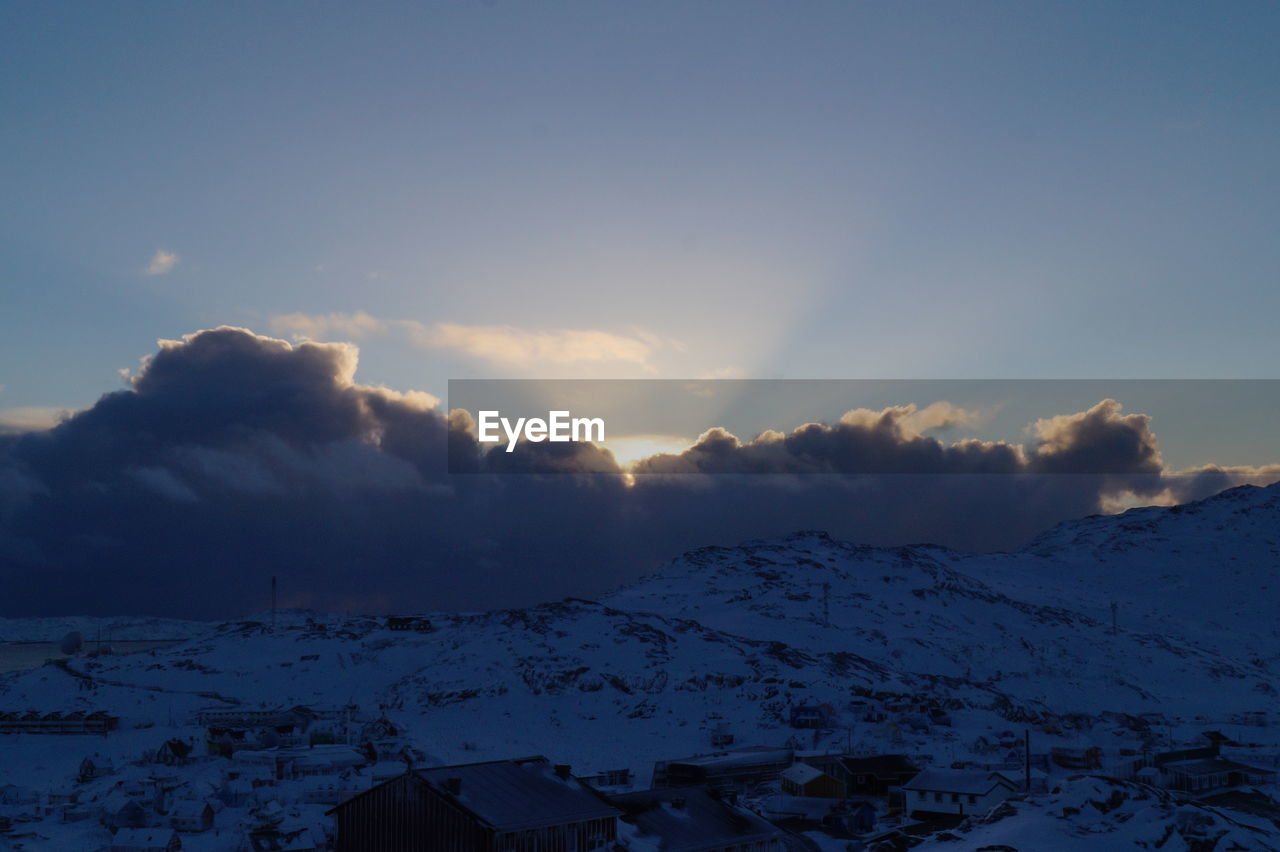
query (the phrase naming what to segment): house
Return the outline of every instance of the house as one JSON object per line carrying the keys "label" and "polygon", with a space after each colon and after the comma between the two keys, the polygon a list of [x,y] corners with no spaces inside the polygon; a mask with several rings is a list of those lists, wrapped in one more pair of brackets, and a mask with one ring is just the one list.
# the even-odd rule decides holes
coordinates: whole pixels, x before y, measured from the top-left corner
{"label": "house", "polygon": [[39,795],[33,790],[12,784],[0,785],[0,804],[7,805],[16,805],[33,804],[39,800]]}
{"label": "house", "polygon": [[311,829],[303,826],[277,826],[273,827],[263,827],[251,830],[246,834],[245,845],[250,852],[314,852],[322,847]]}
{"label": "house", "polygon": [[834,708],[829,704],[824,703],[820,704],[803,704],[792,707],[790,713],[790,724],[792,728],[821,729],[833,727],[836,721],[836,714]]}
{"label": "house", "polygon": [[363,725],[360,732],[360,740],[367,741],[387,740],[400,737],[403,733],[398,725],[383,716],[368,722]]}
{"label": "house", "polygon": [[0,713],[0,733],[65,734],[82,734],[86,733],[105,734],[118,728],[119,718],[110,715],[104,711],[82,711],[41,713],[37,711],[13,711]]}
{"label": "house", "polygon": [[1060,767],[1072,769],[1096,769],[1101,768],[1102,760],[1102,750],[1097,747],[1052,747],[1050,752],[1051,760]]}
{"label": "house", "polygon": [[139,799],[118,794],[114,794],[103,801],[100,813],[101,822],[108,827],[125,828],[143,828],[153,826],[158,823],[157,815]]}
{"label": "house", "polygon": [[256,784],[249,778],[233,778],[225,781],[217,793],[217,797],[226,807],[247,807],[257,802],[259,798],[258,791],[260,785]]}
{"label": "house", "polygon": [[807,763],[796,763],[781,773],[781,788],[784,793],[791,796],[836,799],[844,799],[847,794],[846,784],[840,780]]}
{"label": "house", "polygon": [[80,794],[78,790],[71,790],[63,789],[61,790],[51,790],[46,794],[48,804],[52,807],[76,803]]}
{"label": "house", "polygon": [[591,850],[604,848],[616,841],[619,809],[594,790],[575,779],[566,765],[551,765],[543,756],[407,771],[330,809],[336,820],[335,852],[409,852],[427,848],[456,852],[528,852],[551,849]]}
{"label": "house", "polygon": [[199,833],[211,830],[214,823],[214,811],[211,805],[203,801],[185,800],[176,803],[169,812],[169,824],[177,831],[187,833]]}
{"label": "house", "polygon": [[619,848],[652,852],[782,852],[785,848],[783,831],[761,817],[701,788],[667,788],[615,795],[610,800],[623,810],[619,830]]}
{"label": "house", "polygon": [[349,778],[327,777],[318,777],[308,778],[303,781],[303,801],[310,804],[336,805],[360,793],[369,788],[368,779],[360,775]]}
{"label": "house", "polygon": [[429,619],[413,616],[392,616],[387,618],[386,627],[391,630],[400,631],[430,632],[434,629],[432,623]]}
{"label": "house", "polygon": [[752,747],[656,762],[651,785],[656,788],[701,785],[716,787],[744,788],[778,779],[793,762],[794,751],[787,748]]}
{"label": "house", "polygon": [[881,797],[889,795],[890,791],[899,788],[915,777],[921,770],[902,754],[888,754],[863,757],[842,757],[839,762],[845,773],[844,778],[849,796]]}
{"label": "house", "polygon": [[621,768],[601,771],[591,776],[582,777],[581,780],[598,790],[602,788],[623,788],[632,786],[634,778],[630,768]]}
{"label": "house", "polygon": [[336,775],[354,767],[369,763],[368,757],[355,749],[343,746],[322,746],[309,749],[300,749],[290,755],[292,775],[296,778]]}
{"label": "house", "polygon": [[156,753],[155,762],[165,765],[176,766],[184,765],[189,762],[193,747],[191,743],[180,739],[174,738],[163,743]]}
{"label": "house", "polygon": [[905,810],[912,815],[967,815],[984,813],[1021,790],[1021,785],[1004,774],[994,771],[967,769],[930,768],[922,771],[902,787],[906,797]]}
{"label": "house", "polygon": [[116,833],[108,847],[109,852],[176,852],[181,849],[181,843],[176,832],[168,828],[121,828]]}
{"label": "house", "polygon": [[1161,787],[1188,793],[1202,794],[1245,785],[1268,786],[1276,782],[1277,771],[1254,767],[1221,757],[1165,762],[1159,766]]}
{"label": "house", "polygon": [[82,784],[111,774],[115,771],[112,762],[96,754],[91,757],[86,757],[81,761],[77,774],[77,780]]}
{"label": "house", "polygon": [[839,822],[848,833],[855,835],[861,835],[874,831],[879,817],[878,813],[874,805],[866,801],[850,802],[839,813],[832,815],[832,822]]}
{"label": "house", "polygon": [[1220,748],[1225,747],[1237,747],[1239,744],[1221,732],[1216,730],[1209,730],[1201,733],[1197,738],[1197,743],[1207,746]]}

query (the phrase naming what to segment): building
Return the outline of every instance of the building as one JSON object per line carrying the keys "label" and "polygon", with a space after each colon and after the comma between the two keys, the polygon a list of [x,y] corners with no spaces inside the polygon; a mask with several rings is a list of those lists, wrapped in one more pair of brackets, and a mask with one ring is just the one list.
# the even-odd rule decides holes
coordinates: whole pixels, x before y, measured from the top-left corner
{"label": "building", "polygon": [[305,826],[274,826],[252,829],[246,833],[243,848],[247,848],[248,852],[315,852],[323,847],[316,838],[316,832]]}
{"label": "building", "polygon": [[159,821],[156,813],[139,799],[122,794],[112,794],[103,801],[99,807],[100,820],[105,826],[121,828],[145,828],[155,826]]}
{"label": "building", "polygon": [[316,833],[305,825],[274,825],[248,830],[244,835],[244,842],[241,848],[251,852],[316,852],[316,849],[324,848],[316,839]]}
{"label": "building", "polygon": [[239,706],[228,708],[206,708],[196,713],[196,720],[198,724],[209,727],[244,729],[269,728],[300,728],[305,730],[319,715],[309,707],[299,705],[289,708],[275,707],[248,708]]}
{"label": "building", "polygon": [[783,852],[785,832],[764,819],[701,788],[666,788],[615,795],[610,800],[622,809],[619,846],[625,849],[652,852]]}
{"label": "building", "polygon": [[816,729],[824,729],[833,727],[836,722],[836,714],[834,708],[829,704],[823,703],[821,704],[802,704],[791,708],[790,715],[790,724],[793,728]]}
{"label": "building", "polygon": [[434,629],[432,623],[429,619],[413,616],[391,616],[387,618],[386,626],[389,630],[400,631],[430,632]]}
{"label": "building", "polygon": [[836,799],[845,799],[848,791],[844,782],[807,763],[796,763],[781,773],[781,788],[783,793],[791,796]]}
{"label": "building", "polygon": [[370,788],[368,777],[355,776],[350,778],[336,777],[318,777],[306,778],[303,782],[303,801],[310,804],[336,805]]}
{"label": "building", "polygon": [[82,759],[77,772],[77,780],[82,784],[111,774],[115,771],[112,762],[96,754]]}
{"label": "building", "polygon": [[65,713],[57,712],[43,714],[37,711],[20,711],[16,712],[0,712],[0,733],[57,734],[105,734],[118,728],[119,718],[102,711],[87,712],[79,711]]}
{"label": "building", "polygon": [[184,765],[190,761],[190,756],[194,748],[191,743],[184,740],[175,738],[167,741],[156,751],[155,761],[160,764],[172,766]]}
{"label": "building", "polygon": [[630,788],[635,781],[630,768],[621,768],[601,771],[593,775],[581,777],[582,781],[589,784],[597,790],[604,788]]}
{"label": "building", "polygon": [[1050,753],[1053,763],[1063,768],[1076,769],[1096,769],[1101,768],[1102,760],[1102,750],[1097,747],[1052,747]]}
{"label": "building", "polygon": [[919,774],[920,768],[902,754],[889,754],[863,757],[840,757],[839,763],[848,792],[850,796],[884,797],[907,783]]}
{"label": "building", "polygon": [[290,761],[288,769],[294,778],[301,778],[337,775],[349,769],[369,763],[367,756],[353,748],[335,745],[322,745],[307,749],[290,750],[287,756]]}
{"label": "building", "polygon": [[1196,794],[1209,793],[1246,785],[1267,786],[1276,783],[1277,771],[1254,767],[1221,757],[1166,762],[1158,766],[1160,785],[1167,789]]}
{"label": "building", "polygon": [[171,827],[177,831],[185,833],[199,833],[212,830],[214,822],[214,811],[209,802],[189,800],[184,800],[176,803],[169,812],[169,820]]}
{"label": "building", "polygon": [[905,809],[908,814],[937,815],[963,815],[982,814],[1021,790],[1021,786],[1014,780],[999,772],[986,770],[931,768],[923,771],[902,787],[906,797]]}
{"label": "building", "polygon": [[794,751],[786,748],[752,747],[659,762],[655,763],[652,785],[657,788],[701,785],[715,787],[744,788],[776,780],[793,763]]}
{"label": "building", "polygon": [[597,792],[575,779],[566,765],[552,766],[543,756],[409,771],[343,802],[328,812],[336,817],[335,852],[416,852],[422,849],[445,852],[583,852],[607,848],[616,841],[619,809]]}
{"label": "building", "polygon": [[1196,740],[1197,744],[1202,744],[1206,746],[1219,748],[1228,747],[1237,747],[1241,745],[1220,731],[1214,730],[1206,730],[1199,735]]}
{"label": "building", "polygon": [[181,847],[178,835],[171,828],[121,828],[116,833],[108,847],[109,852],[177,852]]}

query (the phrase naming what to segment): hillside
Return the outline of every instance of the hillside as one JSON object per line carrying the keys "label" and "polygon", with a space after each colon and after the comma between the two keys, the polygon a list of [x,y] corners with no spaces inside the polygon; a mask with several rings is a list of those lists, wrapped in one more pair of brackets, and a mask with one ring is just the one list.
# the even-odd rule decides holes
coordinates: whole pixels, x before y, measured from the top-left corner
{"label": "hillside", "polygon": [[[142,653],[73,660],[0,677],[0,706],[7,709],[106,709],[123,717],[122,730],[92,746],[124,762],[172,735],[191,735],[190,718],[201,707],[358,705],[365,717],[385,715],[403,728],[429,761],[457,762],[543,752],[585,773],[628,766],[644,784],[655,760],[707,751],[711,730],[728,730],[739,744],[905,751],[940,761],[981,758],[1012,729],[1033,728],[1038,752],[1054,744],[1092,744],[1113,754],[1146,738],[1155,719],[1170,740],[1272,708],[1277,692],[1276,631],[1269,593],[1280,534],[1280,488],[1234,490],[1201,503],[1173,509],[1146,509],[1063,524],[1009,555],[966,555],[934,547],[868,548],[835,541],[820,532],[695,551],[599,601],[569,600],[526,609],[473,614],[430,614],[432,632],[391,632],[381,619],[285,612],[274,631],[262,620],[184,627],[184,642]],[[66,783],[85,747],[75,740],[8,737],[0,782],[47,790]],[[830,703],[840,717],[834,730],[820,734],[788,727],[789,708],[804,703]],[[947,712],[947,723],[920,723],[892,711],[902,701]],[[84,619],[23,622],[27,632],[96,629]],[[1122,601],[1119,629],[1108,621],[1111,600]],[[178,625],[156,622],[171,638]]]}

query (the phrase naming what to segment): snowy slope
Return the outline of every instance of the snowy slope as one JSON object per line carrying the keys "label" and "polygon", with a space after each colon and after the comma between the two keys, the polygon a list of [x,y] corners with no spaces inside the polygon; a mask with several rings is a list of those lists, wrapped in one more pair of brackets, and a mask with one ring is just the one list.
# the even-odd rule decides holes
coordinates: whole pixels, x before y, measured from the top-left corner
{"label": "snowy slope", "polygon": [[1274,618],[1275,601],[1280,598],[1280,486],[1240,486],[1199,502],[1168,508],[1140,508],[1115,516],[1097,516],[1064,523],[1034,539],[1018,552],[1003,558],[968,557],[961,560],[968,574],[1005,588],[1023,599],[1078,608],[1108,622],[1110,603],[1116,602],[1118,622],[1123,627],[1182,636],[1232,651],[1243,658],[1262,658],[1272,667],[1280,653],[1280,624]]}
{"label": "snowy slope", "polygon": [[[1168,736],[1273,707],[1280,684],[1271,586],[1280,534],[1280,487],[1238,489],[1180,509],[1147,509],[1066,523],[1010,554],[967,555],[935,547],[868,548],[835,541],[820,532],[695,551],[599,601],[573,600],[481,614],[428,614],[436,629],[428,633],[388,631],[381,619],[286,611],[277,618],[204,625],[154,621],[153,629],[182,643],[141,653],[85,659],[0,676],[0,709],[107,709],[123,717],[123,729],[92,746],[121,762],[177,733],[193,735],[193,713],[207,706],[358,705],[366,718],[385,714],[408,731],[415,746],[439,762],[458,762],[542,752],[586,772],[629,766],[645,784],[654,760],[707,751],[712,729],[730,730],[740,743],[905,751],[941,760],[986,759],[984,742],[1001,740],[1009,728],[1034,727],[1038,751],[1057,743],[1133,747],[1147,732],[1141,713],[1159,714]],[[69,777],[85,750],[79,738],[8,737],[0,781],[49,790]],[[970,829],[976,848],[1034,848],[997,839],[1068,805],[1034,799],[1014,818]],[[787,726],[791,706],[829,702],[840,716],[839,730],[821,736]],[[0,623],[15,638],[57,637],[73,628],[94,636],[95,620],[64,619]],[[903,702],[947,709],[952,725],[908,725],[892,707]],[[1125,825],[1176,823],[1178,810],[1130,796],[1134,812]],[[1111,630],[1109,602],[1120,601],[1119,630]],[[141,623],[113,623],[111,631],[145,630]]]}

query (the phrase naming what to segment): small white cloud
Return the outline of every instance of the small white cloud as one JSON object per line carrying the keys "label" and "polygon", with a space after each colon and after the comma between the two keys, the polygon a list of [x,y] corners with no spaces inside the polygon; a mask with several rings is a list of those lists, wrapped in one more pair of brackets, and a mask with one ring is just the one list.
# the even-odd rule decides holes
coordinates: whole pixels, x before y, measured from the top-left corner
{"label": "small white cloud", "polygon": [[334,335],[348,339],[357,339],[369,335],[379,334],[385,331],[385,323],[363,311],[352,313],[309,314],[299,313],[271,316],[270,321],[271,330],[277,334],[289,334],[298,339],[321,340]]}
{"label": "small white cloud", "polygon": [[399,335],[416,347],[426,349],[452,349],[471,357],[503,365],[561,365],[614,362],[635,364],[650,372],[654,369],[650,362],[653,351],[665,344],[657,336],[639,330],[626,334],[586,329],[527,329],[507,325],[473,326],[450,323],[427,324],[414,320],[383,320],[362,311],[351,313],[311,314],[299,313],[277,315],[270,317],[270,329],[277,334],[286,334],[301,340],[320,340],[338,338],[352,340],[381,335]]}
{"label": "small white cloud", "polygon": [[174,269],[181,259],[178,254],[158,248],[144,270],[144,274],[152,276],[167,274]]}
{"label": "small white cloud", "polygon": [[500,364],[572,364],[598,362],[616,362],[633,363],[649,370],[652,345],[638,338],[599,330],[533,330],[507,326],[468,326],[442,322],[431,326],[406,322],[410,341],[419,347],[454,349],[472,357]]}

